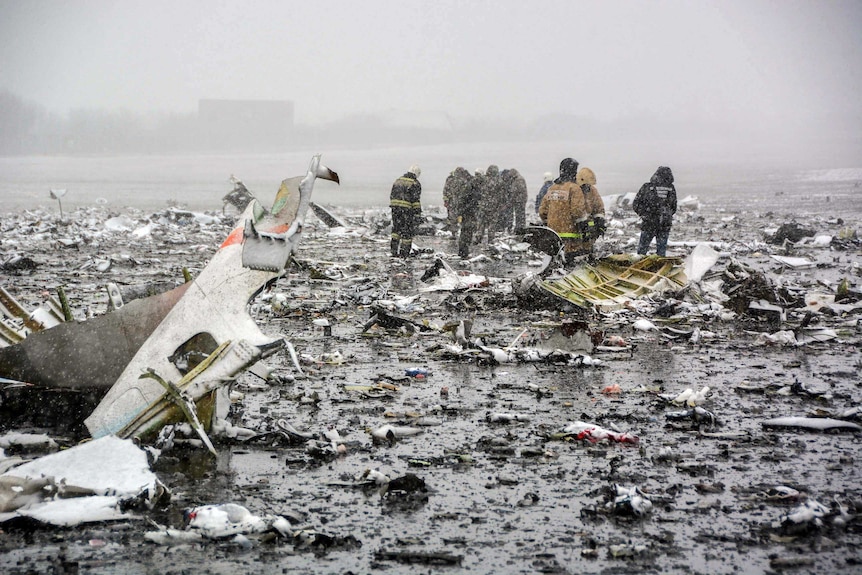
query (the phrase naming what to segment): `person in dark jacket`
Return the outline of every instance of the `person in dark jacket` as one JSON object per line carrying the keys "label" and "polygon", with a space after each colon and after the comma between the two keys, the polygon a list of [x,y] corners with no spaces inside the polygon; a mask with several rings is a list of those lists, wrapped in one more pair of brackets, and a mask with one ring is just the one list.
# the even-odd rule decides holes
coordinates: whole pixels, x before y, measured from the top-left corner
{"label": "person in dark jacket", "polygon": [[481,194],[481,181],[464,170],[466,176],[463,180],[463,186],[459,188],[455,196],[456,208],[460,216],[460,231],[458,239],[458,256],[465,260],[469,255],[469,248],[478,225]]}
{"label": "person in dark jacket", "polygon": [[457,199],[457,195],[461,193],[467,182],[471,177],[468,171],[462,167],[458,167],[450,173],[444,184],[443,191],[443,196],[444,206],[447,211],[447,229],[457,235],[458,229],[458,222],[460,215],[457,209],[458,204]]}
{"label": "person in dark jacket", "polygon": [[504,197],[501,207],[501,219],[500,223],[501,229],[509,232],[516,230],[523,229],[525,224],[526,218],[525,214],[528,195],[526,181],[516,168],[508,169],[502,171],[501,175],[504,191]]}
{"label": "person in dark jacket", "polygon": [[656,253],[660,256],[666,256],[667,243],[674,215],[677,209],[677,198],[672,171],[669,167],[660,166],[648,182],[643,184],[637,194],[633,202],[633,209],[642,219],[640,236],[637,253],[642,255],[648,252],[652,238],[656,239]]}
{"label": "person in dark jacket", "polygon": [[394,182],[390,195],[390,205],[392,217],[392,230],[390,247],[392,256],[406,258],[410,256],[412,245],[412,241],[421,218],[421,185],[418,180],[421,171],[418,165],[412,165],[408,171]]}
{"label": "person in dark jacket", "polygon": [[554,178],[552,172],[545,172],[543,178],[543,183],[536,197],[535,204],[535,213],[538,214],[541,203],[548,190],[554,182]]}
{"label": "person in dark jacket", "polygon": [[495,235],[500,229],[502,207],[505,201],[505,192],[499,168],[496,164],[491,164],[480,179],[481,184],[481,192],[478,228],[477,232],[476,243],[481,243],[487,231],[487,239],[489,244],[493,242]]}

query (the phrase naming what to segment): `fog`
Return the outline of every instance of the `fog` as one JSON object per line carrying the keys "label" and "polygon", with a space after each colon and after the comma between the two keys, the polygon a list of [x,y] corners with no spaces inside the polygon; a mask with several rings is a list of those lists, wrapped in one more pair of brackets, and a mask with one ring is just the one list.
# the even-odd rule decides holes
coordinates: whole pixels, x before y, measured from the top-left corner
{"label": "fog", "polygon": [[[704,154],[776,157],[828,166],[859,165],[862,128],[862,33],[862,2],[729,0],[718,2],[436,1],[146,1],[80,0],[75,2],[0,0],[0,126],[6,134],[34,132],[82,131],[96,123],[113,123],[116,132],[132,133],[134,127],[170,124],[177,134],[202,99],[289,100],[295,104],[296,137],[325,143],[327,134],[343,143],[410,144],[410,134],[435,132],[437,141],[556,138],[636,142],[659,147],[665,142],[697,141]],[[402,129],[397,138],[381,135],[379,118]],[[43,137],[21,153],[51,152]],[[98,148],[109,153],[123,144],[114,136]],[[153,142],[146,152],[158,151],[163,140],[178,141],[174,135]]]}

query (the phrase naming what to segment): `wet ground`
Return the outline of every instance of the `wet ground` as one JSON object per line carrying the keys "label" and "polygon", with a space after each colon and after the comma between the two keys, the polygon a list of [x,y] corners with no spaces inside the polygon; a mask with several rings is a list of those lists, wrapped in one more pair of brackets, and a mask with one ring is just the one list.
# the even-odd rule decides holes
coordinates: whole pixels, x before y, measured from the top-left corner
{"label": "wet ground", "polygon": [[[668,298],[656,298],[620,312],[588,315],[590,329],[626,340],[627,350],[592,352],[602,365],[573,367],[540,363],[493,365],[441,358],[437,350],[451,338],[441,331],[364,329],[371,299],[420,294],[414,308],[396,314],[432,326],[473,318],[473,336],[503,348],[520,335],[523,345],[539,341],[573,313],[523,310],[505,283],[469,292],[418,292],[435,252],[453,253],[448,237],[417,237],[424,253],[406,262],[389,259],[386,234],[333,234],[320,223],[306,235],[297,257],[302,263],[251,306],[265,333],[283,333],[306,359],[303,378],[284,353],[268,360],[279,380],[267,384],[247,373],[233,387],[245,397],[230,410],[234,424],[271,432],[280,418],[302,431],[337,429],[347,442],[343,455],[290,444],[274,434],[251,442],[219,441],[217,459],[190,448],[164,452],[155,469],[173,494],[169,506],[137,521],[62,529],[6,528],[0,541],[0,568],[6,573],[369,573],[373,572],[572,573],[857,573],[862,571],[861,433],[766,429],[761,422],[774,417],[844,412],[860,405],[860,312],[814,315],[812,324],[836,330],[837,339],[801,346],[757,345],[758,335],[797,327],[806,315],[801,307],[791,309],[784,324],[745,314],[728,319],[692,313],[663,318],[656,312]],[[198,273],[231,227],[228,223],[205,226],[168,220],[149,237],[102,233],[109,212],[79,209],[61,226],[53,214],[19,213],[4,218],[3,261],[22,253],[38,263],[34,271],[3,272],[3,287],[31,307],[62,284],[80,318],[105,311],[105,282],[139,283],[182,280],[182,267]],[[833,194],[829,204],[805,205],[806,214],[745,212],[708,204],[679,217],[671,239],[682,243],[710,239],[725,255],[713,269],[717,275],[733,259],[760,271],[791,294],[834,292],[843,277],[858,291],[861,247],[855,240],[822,248],[790,248],[764,243],[766,235],[789,220],[835,238],[847,226],[858,230],[862,208],[852,195]],[[253,540],[250,547],[227,541],[169,547],[145,542],[146,519],[182,528],[182,510],[199,504],[236,502],[259,514],[280,513],[326,537],[311,547],[289,539]],[[511,277],[532,269],[536,256],[482,247],[492,260],[467,265],[474,273]],[[638,436],[639,443],[593,443],[557,433],[578,420]],[[837,509],[822,525],[775,526],[806,497]],[[716,417],[669,419],[684,409],[662,398],[707,385],[712,391],[703,407]],[[637,231],[631,214],[620,213],[598,252],[630,251]],[[369,468],[395,479],[416,475],[425,488],[385,491],[351,484]],[[654,507],[640,516],[624,505],[608,505],[614,485],[639,488]],[[693,344],[690,338],[632,328],[640,317],[690,333],[695,327],[711,335]],[[369,432],[385,424],[420,427],[421,434],[375,442]],[[813,269],[794,269],[776,263],[769,254],[807,256],[820,263]],[[68,445],[77,438],[73,432],[43,429]],[[325,317],[334,323],[330,338],[312,320]],[[428,377],[408,377],[404,371],[419,366],[431,369]],[[492,422],[490,414],[518,415],[510,422]],[[779,498],[778,485],[803,494]],[[670,254],[685,256],[691,248],[676,244]],[[98,261],[113,260],[110,270],[98,271]],[[132,211],[142,225],[152,214]],[[76,247],[64,247],[63,239],[75,239]]]}

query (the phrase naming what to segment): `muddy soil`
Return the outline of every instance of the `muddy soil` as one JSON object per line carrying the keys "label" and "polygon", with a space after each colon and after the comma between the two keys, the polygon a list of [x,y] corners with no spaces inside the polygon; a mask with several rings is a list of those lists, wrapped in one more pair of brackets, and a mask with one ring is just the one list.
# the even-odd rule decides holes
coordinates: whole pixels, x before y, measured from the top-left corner
{"label": "muddy soil", "polygon": [[[626,311],[588,315],[590,328],[628,341],[626,352],[595,351],[599,366],[575,367],[541,364],[490,365],[440,358],[436,349],[451,338],[441,331],[362,329],[371,311],[351,290],[362,276],[376,282],[387,297],[417,294],[435,252],[452,254],[456,248],[446,236],[416,238],[424,253],[406,262],[389,258],[387,235],[335,235],[319,223],[306,235],[297,258],[302,262],[251,307],[264,332],[284,334],[302,355],[320,359],[326,353],[340,352],[344,363],[306,362],[301,376],[284,353],[268,360],[278,378],[268,383],[244,373],[233,387],[245,396],[229,410],[234,424],[272,432],[280,418],[313,433],[335,428],[346,440],[346,453],[338,455],[290,444],[274,435],[243,443],[221,438],[216,459],[191,447],[164,452],[154,468],[173,494],[169,505],[135,521],[62,529],[13,525],[0,536],[0,569],[6,573],[405,573],[409,572],[536,573],[857,573],[862,571],[862,451],[859,433],[764,429],[762,421],[775,417],[841,411],[860,405],[861,333],[857,314],[815,316],[814,323],[837,330],[838,339],[801,346],[755,345],[758,334],[797,327],[805,313],[793,309],[783,325],[746,314],[727,321],[696,315],[674,319],[673,326],[714,333],[698,342],[632,329],[638,316],[661,322],[655,312],[663,297]],[[198,273],[231,227],[166,224],[149,239],[93,234],[111,214],[96,209],[76,211],[65,226],[33,213],[10,214],[4,221],[3,257],[24,252],[39,265],[32,271],[4,272],[3,286],[30,307],[63,284],[79,319],[105,311],[104,283],[111,281],[129,284],[181,280],[183,267]],[[859,286],[860,244],[792,253],[814,255],[823,266],[800,271],[776,264],[768,255],[788,249],[763,243],[764,232],[794,218],[789,214],[767,216],[706,205],[679,218],[671,240],[725,242],[729,254],[799,292],[826,291],[844,277]],[[556,310],[526,311],[502,284],[465,293],[422,292],[417,310],[399,315],[434,325],[473,318],[473,333],[488,345],[506,346],[525,330],[520,342],[541,341],[564,318],[583,315]],[[238,502],[258,514],[282,513],[327,538],[314,547],[288,539],[252,540],[251,546],[225,541],[170,547],[145,542],[148,520],[182,528],[182,510],[199,504]],[[826,505],[841,504],[844,521],[790,530],[772,526],[805,498],[778,499],[769,495],[775,486],[789,486]],[[510,278],[531,269],[536,256],[480,247],[492,260],[469,265],[472,272]],[[639,436],[639,444],[596,442],[553,435],[578,419]],[[667,414],[684,410],[661,397],[705,386],[713,390],[704,406],[717,420],[669,419]],[[846,225],[859,227],[859,204],[839,212],[809,212],[795,221],[835,236]],[[416,475],[426,488],[402,493],[349,485],[370,468],[394,478]],[[612,486],[638,487],[653,504],[652,511],[639,516],[607,504]],[[623,213],[599,245],[600,252],[630,251],[637,231],[631,214]],[[422,434],[378,442],[368,432],[385,424],[412,426],[423,416]],[[65,420],[45,428],[16,428],[48,432],[66,446],[81,438]],[[824,396],[791,391],[795,382],[829,390]],[[324,316],[334,322],[331,337],[311,322]],[[406,369],[419,366],[431,369],[427,378],[406,377]],[[90,262],[111,256],[112,269],[100,273]],[[505,424],[489,421],[495,412],[521,416]],[[392,390],[370,392],[354,386],[390,383]],[[79,238],[76,247],[61,247],[58,238]],[[689,248],[678,244],[669,251],[683,257]],[[323,280],[320,273],[352,279]],[[151,214],[130,213],[144,222]],[[620,393],[602,392],[618,384]]]}

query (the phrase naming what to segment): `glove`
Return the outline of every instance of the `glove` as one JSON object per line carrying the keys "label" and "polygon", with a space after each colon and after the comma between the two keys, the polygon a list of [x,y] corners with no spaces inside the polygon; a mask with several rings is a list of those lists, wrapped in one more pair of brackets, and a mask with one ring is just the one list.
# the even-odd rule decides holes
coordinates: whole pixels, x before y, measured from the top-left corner
{"label": "glove", "polygon": [[597,238],[604,235],[607,229],[607,225],[605,219],[601,217],[594,218],[595,224],[594,229],[595,237]]}
{"label": "glove", "polygon": [[582,221],[576,222],[575,227],[577,232],[582,235],[582,239],[589,239],[591,236],[591,226],[589,225],[589,221]]}

